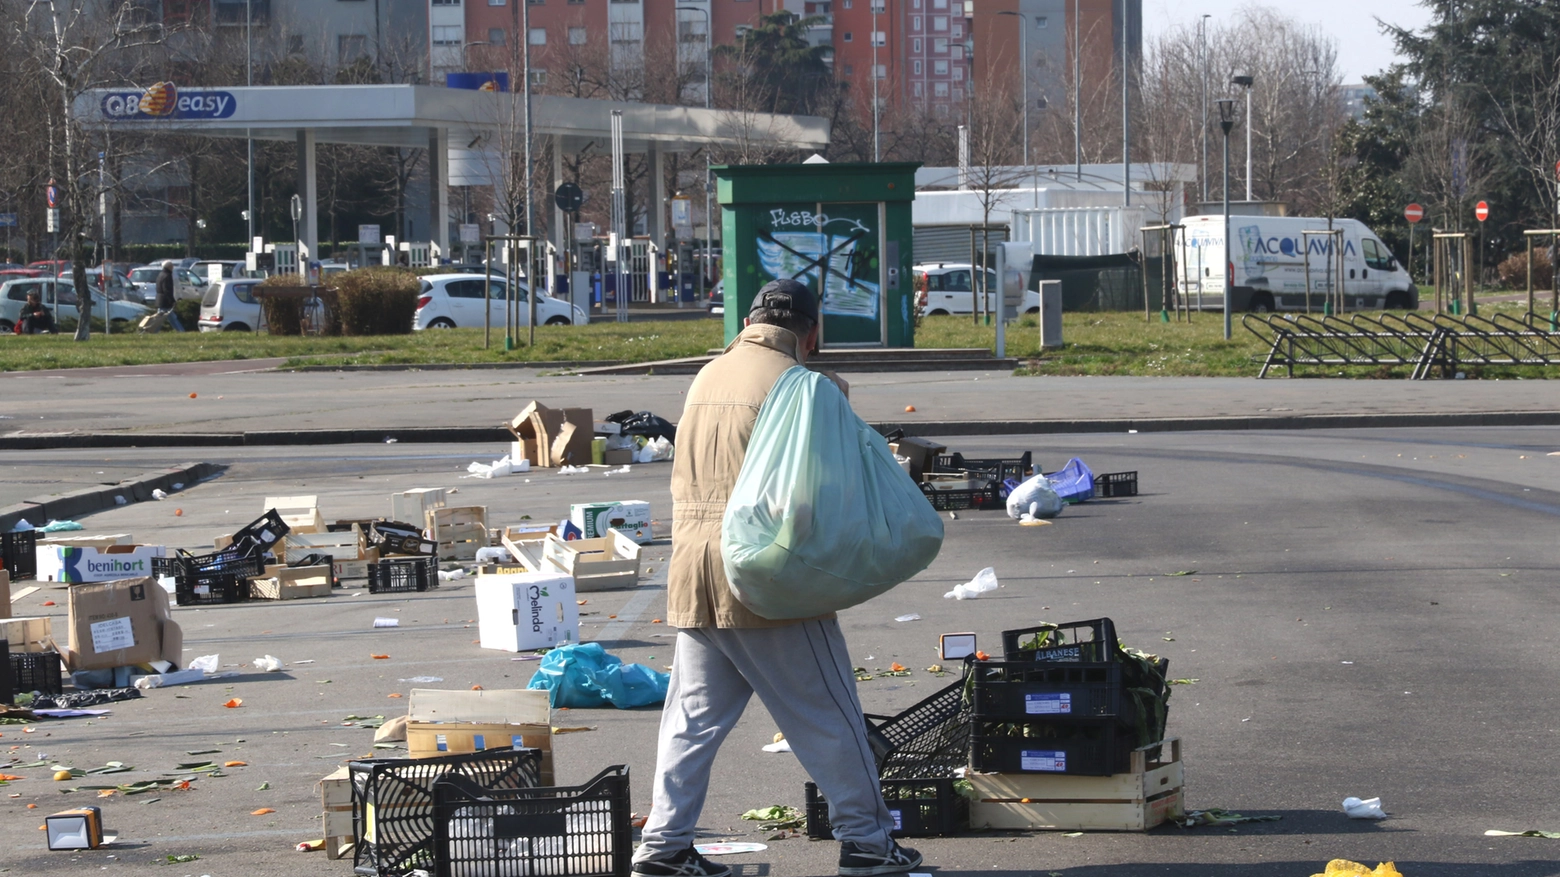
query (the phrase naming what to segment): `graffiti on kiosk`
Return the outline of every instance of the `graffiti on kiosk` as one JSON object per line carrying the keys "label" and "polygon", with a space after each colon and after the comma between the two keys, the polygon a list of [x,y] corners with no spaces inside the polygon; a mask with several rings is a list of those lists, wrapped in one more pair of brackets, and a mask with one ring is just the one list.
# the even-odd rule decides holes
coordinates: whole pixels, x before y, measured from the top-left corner
{"label": "graffiti on kiosk", "polygon": [[[877,275],[876,241],[870,228],[859,220],[803,210],[791,211],[778,208],[769,211],[771,231],[761,232],[758,243],[759,266],[768,278],[786,278],[799,280],[820,291],[822,314],[878,319],[881,289],[875,279]],[[778,230],[787,227],[807,230]]]}

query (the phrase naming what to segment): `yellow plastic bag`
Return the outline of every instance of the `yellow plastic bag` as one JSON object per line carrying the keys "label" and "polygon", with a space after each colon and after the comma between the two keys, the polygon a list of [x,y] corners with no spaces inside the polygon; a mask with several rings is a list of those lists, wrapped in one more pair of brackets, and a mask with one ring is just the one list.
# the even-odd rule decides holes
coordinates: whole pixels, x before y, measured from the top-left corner
{"label": "yellow plastic bag", "polygon": [[1313,875],[1313,877],[1403,877],[1392,862],[1380,863],[1376,868],[1372,869],[1362,864],[1342,859],[1336,859],[1329,862],[1326,867],[1324,873]]}

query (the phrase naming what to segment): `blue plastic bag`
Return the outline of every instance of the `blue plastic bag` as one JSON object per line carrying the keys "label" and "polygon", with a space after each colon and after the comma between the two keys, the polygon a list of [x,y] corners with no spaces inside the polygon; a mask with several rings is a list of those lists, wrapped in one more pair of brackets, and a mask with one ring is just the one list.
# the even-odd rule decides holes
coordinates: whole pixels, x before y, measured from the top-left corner
{"label": "blue plastic bag", "polygon": [[548,690],[551,707],[587,708],[613,706],[622,709],[663,704],[671,676],[638,664],[625,664],[618,658],[606,652],[599,643],[563,645],[547,653],[526,688]]}
{"label": "blue plastic bag", "polygon": [[864,602],[923,571],[937,557],[943,538],[943,521],[912,479],[895,460],[884,439],[853,412],[839,387],[822,375],[797,365],[781,375],[762,406],[723,518],[722,541],[723,566],[732,591],[745,606],[764,618],[781,620],[814,617]]}
{"label": "blue plastic bag", "polygon": [[1059,470],[1046,476],[1055,492],[1066,502],[1073,503],[1084,501],[1094,496],[1092,471],[1077,457],[1069,460],[1067,464]]}

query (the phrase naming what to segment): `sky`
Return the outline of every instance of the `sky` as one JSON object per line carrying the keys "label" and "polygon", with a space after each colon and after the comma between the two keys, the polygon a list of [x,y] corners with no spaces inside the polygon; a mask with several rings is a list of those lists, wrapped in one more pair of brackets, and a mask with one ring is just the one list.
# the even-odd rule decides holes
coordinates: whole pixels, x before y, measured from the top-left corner
{"label": "sky", "polygon": [[1273,6],[1292,19],[1319,27],[1337,41],[1340,73],[1344,84],[1359,83],[1364,75],[1377,73],[1396,60],[1392,39],[1380,32],[1375,20],[1379,18],[1395,25],[1417,30],[1429,22],[1430,12],[1413,0],[1308,0],[1302,3],[1265,2],[1261,0],[1143,0],[1147,41],[1177,26],[1194,27],[1201,15],[1210,14],[1214,23],[1248,5]]}

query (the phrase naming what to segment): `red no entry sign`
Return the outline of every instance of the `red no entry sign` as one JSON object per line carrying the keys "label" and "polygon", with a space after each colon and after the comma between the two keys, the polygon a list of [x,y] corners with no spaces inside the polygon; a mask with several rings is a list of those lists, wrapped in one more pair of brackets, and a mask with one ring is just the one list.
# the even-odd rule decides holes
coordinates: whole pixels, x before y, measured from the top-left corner
{"label": "red no entry sign", "polygon": [[1478,221],[1483,222],[1489,217],[1489,208],[1486,202],[1480,200],[1476,205],[1475,210],[1475,214]]}
{"label": "red no entry sign", "polygon": [[1415,203],[1411,203],[1404,208],[1404,215],[1407,221],[1412,224],[1418,222],[1424,217],[1424,211],[1421,205]]}

